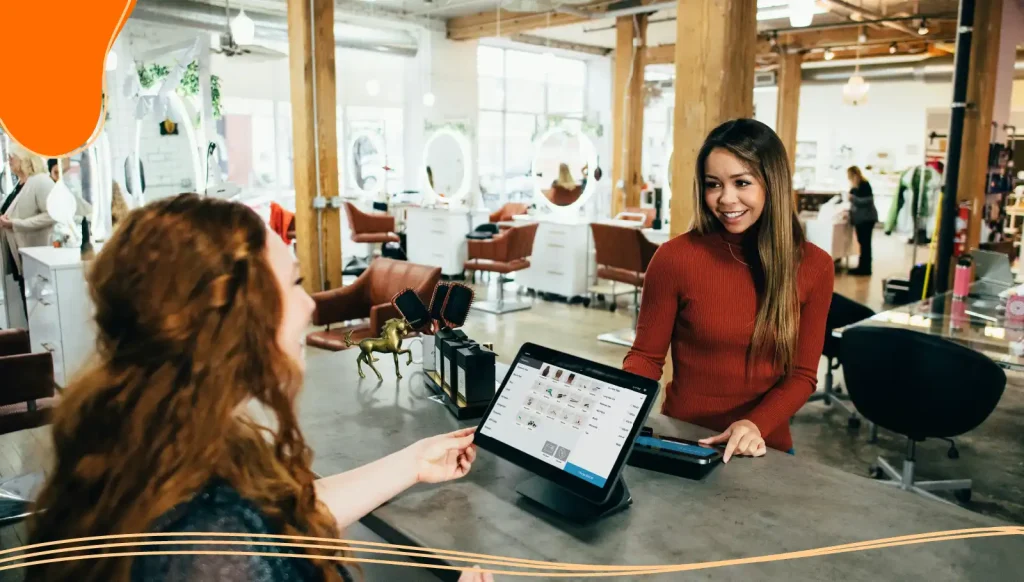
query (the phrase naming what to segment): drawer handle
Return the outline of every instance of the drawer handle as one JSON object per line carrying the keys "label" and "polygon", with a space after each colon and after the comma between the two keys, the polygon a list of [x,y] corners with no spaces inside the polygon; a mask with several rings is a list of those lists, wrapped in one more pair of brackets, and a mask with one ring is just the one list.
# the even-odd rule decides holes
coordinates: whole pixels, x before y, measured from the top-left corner
{"label": "drawer handle", "polygon": [[56,346],[50,343],[46,342],[42,342],[41,344],[44,349],[48,352],[53,353],[56,351]]}
{"label": "drawer handle", "polygon": [[556,244],[548,243],[546,246],[549,248],[565,248],[565,245],[560,244]]}
{"label": "drawer handle", "polygon": [[441,235],[445,235],[447,231],[443,230],[432,230],[431,233]]}
{"label": "drawer handle", "polygon": [[547,272],[548,274],[559,275],[564,275],[564,272],[549,270]]}

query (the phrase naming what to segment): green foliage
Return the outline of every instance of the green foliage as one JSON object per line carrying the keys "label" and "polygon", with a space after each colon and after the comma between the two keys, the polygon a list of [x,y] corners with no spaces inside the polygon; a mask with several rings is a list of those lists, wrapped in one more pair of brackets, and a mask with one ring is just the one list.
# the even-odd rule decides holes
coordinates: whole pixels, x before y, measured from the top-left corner
{"label": "green foliage", "polygon": [[[185,97],[199,95],[199,70],[198,61],[193,61],[188,65],[177,90],[180,95]],[[140,84],[145,90],[150,88],[170,73],[169,67],[155,63],[150,65],[138,67],[138,72]],[[219,77],[211,74],[211,99],[214,118],[218,119],[222,116],[221,103],[221,82]]]}

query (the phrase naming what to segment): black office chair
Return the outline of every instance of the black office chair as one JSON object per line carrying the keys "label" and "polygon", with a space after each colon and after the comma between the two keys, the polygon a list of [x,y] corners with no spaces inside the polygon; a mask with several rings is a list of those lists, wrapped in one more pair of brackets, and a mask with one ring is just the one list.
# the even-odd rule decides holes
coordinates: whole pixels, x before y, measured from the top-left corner
{"label": "black office chair", "polygon": [[839,369],[840,338],[833,337],[833,330],[845,327],[874,316],[875,312],[870,308],[834,292],[826,324],[826,332],[823,349],[823,354],[827,359],[828,366],[826,376],[824,392],[812,394],[807,402],[822,401],[827,405],[836,404],[849,414],[848,425],[852,430],[860,427],[860,419],[858,414],[845,403],[850,398],[834,386],[834,371]]}
{"label": "black office chair", "polygon": [[1005,388],[1006,376],[1000,367],[983,354],[941,338],[903,329],[863,326],[844,331],[840,348],[840,358],[850,398],[862,416],[882,428],[907,436],[908,444],[902,471],[898,471],[879,456],[873,469],[876,477],[889,477],[886,482],[936,500],[942,500],[928,491],[952,491],[958,500],[965,502],[970,500],[971,481],[967,479],[936,481],[914,481],[915,444],[928,438],[949,439],[972,430],[983,422],[995,408]]}

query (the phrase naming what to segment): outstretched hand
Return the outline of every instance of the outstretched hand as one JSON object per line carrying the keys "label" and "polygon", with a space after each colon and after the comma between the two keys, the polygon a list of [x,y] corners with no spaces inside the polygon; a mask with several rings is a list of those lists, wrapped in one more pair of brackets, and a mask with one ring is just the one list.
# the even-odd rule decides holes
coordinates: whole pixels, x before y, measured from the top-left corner
{"label": "outstretched hand", "polygon": [[475,426],[421,440],[408,447],[415,465],[417,482],[428,483],[437,483],[461,478],[468,473],[476,456],[476,447],[473,443]]}
{"label": "outstretched hand", "polygon": [[758,428],[754,423],[748,420],[739,420],[730,425],[727,429],[717,436],[701,439],[697,442],[703,445],[708,446],[727,442],[722,461],[726,463],[735,455],[741,455],[758,457],[766,454],[766,446]]}

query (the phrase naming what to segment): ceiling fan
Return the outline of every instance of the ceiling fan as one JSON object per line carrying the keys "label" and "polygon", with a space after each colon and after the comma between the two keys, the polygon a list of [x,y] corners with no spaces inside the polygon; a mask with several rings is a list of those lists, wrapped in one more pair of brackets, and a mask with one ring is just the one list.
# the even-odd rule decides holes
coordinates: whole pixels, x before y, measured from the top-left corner
{"label": "ceiling fan", "polygon": [[244,8],[240,8],[238,14],[233,18],[231,17],[230,0],[225,0],[225,32],[211,37],[211,52],[229,57],[254,57],[260,60],[286,58],[287,54],[259,44],[254,40],[255,24],[251,18],[245,14]]}

